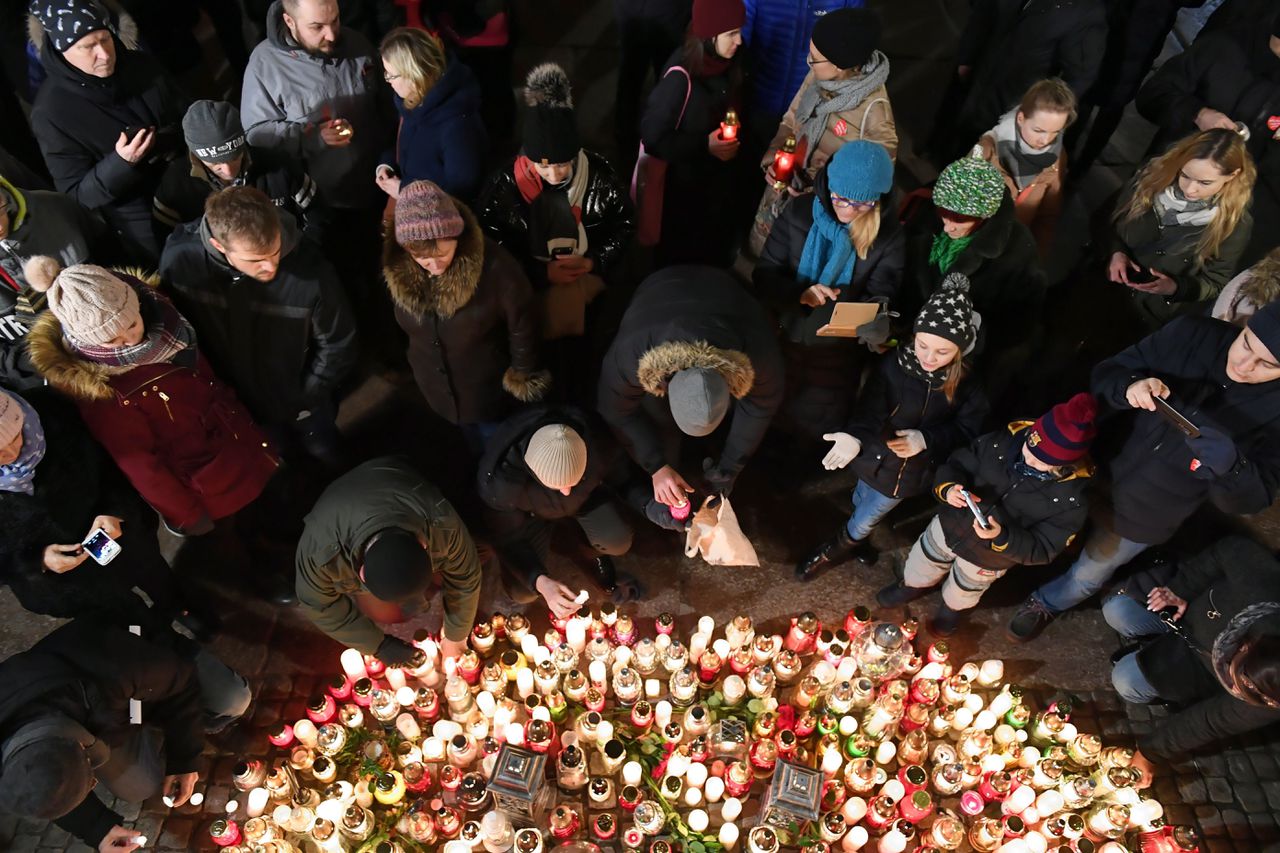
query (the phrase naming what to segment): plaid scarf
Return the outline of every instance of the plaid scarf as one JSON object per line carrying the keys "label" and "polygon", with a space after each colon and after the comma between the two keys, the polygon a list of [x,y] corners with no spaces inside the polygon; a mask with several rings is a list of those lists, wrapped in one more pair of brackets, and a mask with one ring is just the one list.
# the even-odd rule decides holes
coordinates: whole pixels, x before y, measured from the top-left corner
{"label": "plaid scarf", "polygon": [[1153,209],[1160,224],[1164,226],[1207,226],[1217,214],[1216,197],[1199,200],[1188,200],[1175,182],[1153,198]]}
{"label": "plaid scarf", "polygon": [[23,411],[24,419],[22,430],[23,445],[18,458],[8,465],[0,465],[0,491],[18,492],[30,495],[34,494],[34,477],[36,467],[44,457],[46,450],[46,438],[39,416],[26,400],[16,394],[10,395]]}
{"label": "plaid scarf", "polygon": [[1030,148],[1017,130],[1016,108],[1003,116],[989,134],[994,139],[997,156],[1001,166],[1006,170],[1019,190],[1024,189],[1036,179],[1040,173],[1054,165],[1063,148],[1062,133],[1050,145],[1040,149]]}
{"label": "plaid scarf", "polygon": [[197,355],[195,330],[170,301],[156,290],[128,276],[120,276],[134,288],[139,298],[139,307],[146,326],[146,335],[137,345],[113,348],[78,341],[64,330],[64,339],[71,350],[87,360],[107,366],[110,373],[123,373],[139,365],[171,362],[190,367],[195,365]]}

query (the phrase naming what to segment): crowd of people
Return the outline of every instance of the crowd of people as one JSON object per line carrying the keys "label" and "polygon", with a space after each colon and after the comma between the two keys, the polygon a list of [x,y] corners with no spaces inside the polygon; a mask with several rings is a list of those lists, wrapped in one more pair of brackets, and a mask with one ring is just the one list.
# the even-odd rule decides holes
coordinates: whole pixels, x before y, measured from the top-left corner
{"label": "crowd of people", "polygon": [[[928,522],[875,601],[888,610],[941,590],[926,630],[947,638],[1011,568],[1064,565],[1013,613],[1007,638],[1031,642],[1051,621],[1101,592],[1103,616],[1124,640],[1111,677],[1124,700],[1179,708],[1136,745],[1139,770],[1280,720],[1280,560],[1239,534],[1195,554],[1164,546],[1204,508],[1234,517],[1268,509],[1280,485],[1280,17],[1266,2],[1224,0],[1193,44],[1148,74],[1182,0],[973,2],[938,116],[912,155],[935,163],[936,181],[904,173],[879,16],[856,0],[651,0],[617,3],[616,157],[583,146],[570,76],[550,62],[512,79],[513,11],[503,2],[352,0],[146,4],[115,0],[32,0],[25,22],[25,62],[7,65],[0,184],[0,579],[27,610],[73,620],[0,668],[0,810],[56,821],[100,851],[137,849],[137,836],[91,792],[97,779],[121,798],[187,801],[204,735],[236,723],[253,701],[249,683],[209,650],[218,620],[160,553],[159,526],[197,550],[219,537],[243,551],[248,572],[203,580],[300,610],[332,639],[396,667],[416,654],[394,627],[442,600],[441,653],[463,652],[490,573],[519,605],[541,600],[557,618],[578,611],[577,591],[547,569],[558,521],[573,519],[574,556],[618,603],[645,598],[644,580],[618,566],[641,525],[682,532],[702,499],[727,499],[748,466],[791,501],[846,467],[857,476],[848,521],[798,557],[798,582],[883,561],[872,534],[904,501],[925,508]],[[404,456],[358,454],[338,427],[338,404],[372,371],[401,379],[468,452],[466,483],[433,483]],[[1050,269],[1065,202],[1132,102],[1158,132],[1071,276]],[[204,9],[238,89],[229,100],[191,98],[192,25]],[[1093,321],[1111,329],[1114,348],[1061,356],[1062,318],[1093,296],[1083,277],[1110,294]],[[122,726],[131,697],[146,701],[148,726]]]}

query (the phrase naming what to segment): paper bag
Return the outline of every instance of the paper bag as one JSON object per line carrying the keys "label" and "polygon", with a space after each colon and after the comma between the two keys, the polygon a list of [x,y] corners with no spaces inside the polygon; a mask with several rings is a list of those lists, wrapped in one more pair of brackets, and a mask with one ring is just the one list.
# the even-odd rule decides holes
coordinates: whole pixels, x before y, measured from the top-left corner
{"label": "paper bag", "polygon": [[699,553],[708,564],[728,566],[758,566],[759,562],[754,547],[742,532],[728,498],[720,498],[718,506],[708,506],[715,496],[707,498],[694,516],[687,532],[685,552],[687,557],[693,557]]}

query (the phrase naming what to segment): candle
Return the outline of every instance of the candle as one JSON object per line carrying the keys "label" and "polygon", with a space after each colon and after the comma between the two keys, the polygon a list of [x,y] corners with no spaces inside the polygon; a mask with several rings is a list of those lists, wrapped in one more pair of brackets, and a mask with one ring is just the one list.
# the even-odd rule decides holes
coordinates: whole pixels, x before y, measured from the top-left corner
{"label": "candle", "polygon": [[735,110],[730,109],[726,113],[724,119],[720,124],[720,131],[719,135],[722,141],[735,141],[739,127],[739,120]]}
{"label": "candle", "polygon": [[723,820],[727,822],[736,820],[740,815],[742,811],[742,803],[737,797],[729,797],[724,799],[721,809],[721,816]]}
{"label": "candle", "polygon": [[397,691],[407,685],[407,680],[403,669],[398,668],[390,668],[385,671],[385,677],[388,684],[393,691]]}
{"label": "candle", "polygon": [[654,708],[654,721],[658,728],[664,728],[671,720],[673,708],[670,702],[663,700],[657,703]]}
{"label": "candle", "polygon": [[623,765],[622,772],[622,778],[625,785],[639,786],[642,780],[643,772],[642,765],[636,761],[628,761]]}
{"label": "candle", "polygon": [[659,679],[653,678],[649,678],[644,681],[645,689],[645,695],[651,701],[658,699],[662,694],[662,683]]}
{"label": "candle", "polygon": [[412,707],[416,701],[417,694],[415,689],[406,685],[406,686],[398,688],[395,692],[396,701],[403,707]]}
{"label": "candle", "polygon": [[702,788],[708,779],[708,770],[704,763],[692,763],[685,772],[686,783],[696,788]]}
{"label": "candle", "polygon": [[995,659],[990,659],[982,662],[979,669],[979,674],[975,680],[978,686],[985,688],[992,687],[1003,679],[1004,673],[1004,666],[1003,661]]}
{"label": "candle", "polygon": [[693,787],[686,787],[684,794],[684,800],[686,805],[690,807],[696,807],[701,805],[703,800],[703,794],[700,788]]}
{"label": "candle", "polygon": [[246,800],[246,805],[247,813],[250,818],[260,817],[264,812],[269,801],[270,797],[269,792],[264,788],[255,788],[248,792]]}
{"label": "candle", "polygon": [[866,813],[867,809],[867,805],[866,800],[860,797],[854,796],[846,800],[841,812],[846,821],[846,825],[851,826],[855,825],[862,820]]}
{"label": "candle", "polygon": [[841,842],[842,850],[846,853],[855,853],[853,852],[859,850],[867,843],[869,836],[867,830],[861,826],[854,826],[848,830]]}
{"label": "candle", "polygon": [[566,642],[573,651],[580,654],[586,646],[586,624],[581,620],[575,618],[569,620],[565,627],[565,636]]}
{"label": "candle", "polygon": [[518,695],[521,699],[525,699],[534,693],[535,685],[533,671],[527,668],[520,668],[516,674],[516,686]]}
{"label": "candle", "polygon": [[402,738],[408,741],[416,742],[421,738],[422,734],[421,729],[415,716],[409,713],[402,713],[397,716],[395,723],[396,728]]}
{"label": "candle", "polygon": [[310,719],[303,719],[297,721],[294,725],[294,735],[301,744],[309,748],[314,748],[318,740],[318,728]]}
{"label": "candle", "polygon": [[734,674],[726,678],[723,684],[722,689],[725,700],[725,704],[729,706],[734,706],[741,702],[746,692],[746,682],[738,675]]}
{"label": "candle", "polygon": [[699,808],[695,808],[687,815],[686,822],[690,830],[700,833],[704,832],[707,828],[709,824],[709,818],[707,812]]}
{"label": "candle", "polygon": [[718,833],[718,840],[728,852],[732,850],[737,846],[739,836],[739,830],[735,823],[729,822],[721,826]]}
{"label": "candle", "polygon": [[340,664],[344,672],[352,682],[369,676],[365,663],[364,656],[357,650],[348,648],[340,654]]}
{"label": "candle", "polygon": [[523,725],[519,723],[513,722],[508,724],[501,730],[506,742],[514,746],[523,746],[525,743],[525,730]]}
{"label": "candle", "polygon": [[711,776],[704,781],[703,792],[705,798],[708,803],[714,803],[719,801],[724,793],[724,783],[723,779],[717,776]]}

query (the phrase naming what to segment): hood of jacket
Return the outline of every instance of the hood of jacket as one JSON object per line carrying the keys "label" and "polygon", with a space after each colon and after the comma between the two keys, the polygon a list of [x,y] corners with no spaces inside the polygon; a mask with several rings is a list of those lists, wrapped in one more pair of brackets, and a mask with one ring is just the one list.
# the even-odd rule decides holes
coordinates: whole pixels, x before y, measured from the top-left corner
{"label": "hood of jacket", "polygon": [[444,73],[428,92],[419,106],[411,110],[406,108],[400,96],[392,95],[397,109],[404,116],[430,116],[432,123],[462,115],[479,113],[481,106],[481,97],[479,88],[469,68],[454,57],[449,55]]}
{"label": "hood of jacket", "polygon": [[675,372],[690,368],[704,368],[716,370],[725,381],[732,396],[737,400],[749,394],[754,384],[755,372],[749,357],[741,351],[718,348],[705,341],[668,341],[652,348],[641,355],[637,368],[637,381],[648,394],[661,397],[666,395],[668,381]]}
{"label": "hood of jacket", "polygon": [[145,54],[130,49],[113,33],[116,52],[116,66],[113,74],[106,79],[87,74],[74,67],[44,39],[43,64],[48,76],[47,84],[52,84],[98,103],[116,103],[146,88],[157,75],[163,73],[158,63]]}
{"label": "hood of jacket", "polygon": [[1211,662],[1215,675],[1224,688],[1234,697],[1249,704],[1256,704],[1247,690],[1238,683],[1231,670],[1231,664],[1242,646],[1252,638],[1280,633],[1280,602],[1265,601],[1252,604],[1235,615],[1215,638],[1211,653]]}
{"label": "hood of jacket", "polygon": [[[202,246],[211,263],[232,277],[238,277],[243,274],[231,265],[224,254],[212,245],[212,235],[206,218],[202,216],[196,225],[183,227],[183,231],[194,227],[199,237]],[[285,258],[298,246],[301,236],[294,217],[286,211],[277,209],[280,224],[281,242],[280,263],[282,267]]]}
{"label": "hood of jacket", "polygon": [[23,227],[27,211],[25,195],[11,183],[0,176],[0,205],[4,206],[8,214],[9,220],[9,238],[20,240],[18,233]]}
{"label": "hood of jacket", "polygon": [[383,259],[384,272],[393,301],[405,312],[417,317],[435,314],[447,320],[468,304],[476,292],[483,269],[485,258],[484,236],[474,215],[468,206],[460,202],[455,202],[464,220],[464,231],[460,237],[453,261],[441,276],[433,276],[423,269],[396,240],[393,227],[388,227],[384,236]]}
{"label": "hood of jacket", "polygon": [[280,53],[296,60],[322,63],[346,60],[363,54],[359,52],[351,52],[350,46],[354,40],[347,37],[346,30],[341,30],[334,46],[334,53],[324,56],[318,56],[311,54],[299,45],[283,20],[284,7],[282,0],[274,0],[268,11],[265,24],[266,40],[270,46]]}

